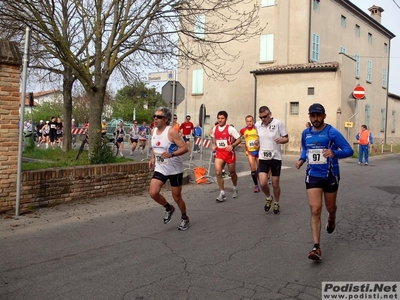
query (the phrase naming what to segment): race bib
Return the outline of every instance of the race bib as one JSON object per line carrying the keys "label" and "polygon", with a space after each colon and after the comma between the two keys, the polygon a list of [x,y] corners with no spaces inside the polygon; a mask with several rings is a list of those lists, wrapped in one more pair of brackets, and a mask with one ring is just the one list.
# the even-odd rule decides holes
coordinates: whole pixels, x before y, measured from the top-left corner
{"label": "race bib", "polygon": [[263,149],[260,153],[260,158],[262,159],[269,160],[273,159],[275,154],[275,150],[269,150]]}
{"label": "race bib", "polygon": [[327,162],[327,158],[323,156],[323,149],[309,149],[308,152],[308,160],[309,164],[326,164]]}
{"label": "race bib", "polygon": [[121,139],[125,138],[124,137],[124,134],[119,134],[118,138],[119,137]]}
{"label": "race bib", "polygon": [[162,158],[161,155],[161,154],[157,154],[155,157],[157,163],[160,164],[168,164],[168,160],[170,159],[166,158]]}
{"label": "race bib", "polygon": [[216,143],[217,147],[220,148],[226,148],[228,145],[227,140],[217,140]]}
{"label": "race bib", "polygon": [[250,148],[254,148],[256,145],[256,140],[249,140],[247,143],[247,147]]}

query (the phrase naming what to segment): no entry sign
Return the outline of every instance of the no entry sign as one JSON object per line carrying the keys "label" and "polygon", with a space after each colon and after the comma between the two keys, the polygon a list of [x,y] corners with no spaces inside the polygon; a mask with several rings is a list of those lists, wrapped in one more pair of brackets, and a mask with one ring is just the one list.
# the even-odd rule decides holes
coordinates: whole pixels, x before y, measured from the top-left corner
{"label": "no entry sign", "polygon": [[353,91],[353,97],[356,99],[364,99],[365,97],[365,88],[359,85],[355,87]]}

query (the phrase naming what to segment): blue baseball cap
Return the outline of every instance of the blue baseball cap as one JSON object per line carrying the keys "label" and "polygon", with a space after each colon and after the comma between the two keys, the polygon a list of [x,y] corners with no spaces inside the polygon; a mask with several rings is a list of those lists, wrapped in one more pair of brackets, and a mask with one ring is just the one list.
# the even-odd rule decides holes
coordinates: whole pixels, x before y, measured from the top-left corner
{"label": "blue baseball cap", "polygon": [[309,108],[309,114],[314,113],[318,113],[325,114],[325,110],[323,106],[322,105],[318,103],[316,103],[312,104]]}

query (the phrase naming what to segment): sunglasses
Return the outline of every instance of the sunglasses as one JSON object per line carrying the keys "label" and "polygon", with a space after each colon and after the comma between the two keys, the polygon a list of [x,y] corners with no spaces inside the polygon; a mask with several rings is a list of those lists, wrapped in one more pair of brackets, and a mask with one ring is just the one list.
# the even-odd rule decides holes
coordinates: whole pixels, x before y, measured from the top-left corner
{"label": "sunglasses", "polygon": [[264,116],[259,116],[260,119],[264,119],[268,117],[268,114]]}
{"label": "sunglasses", "polygon": [[162,119],[166,117],[162,115],[154,115],[153,118]]}
{"label": "sunglasses", "polygon": [[177,118],[174,118],[175,121]]}

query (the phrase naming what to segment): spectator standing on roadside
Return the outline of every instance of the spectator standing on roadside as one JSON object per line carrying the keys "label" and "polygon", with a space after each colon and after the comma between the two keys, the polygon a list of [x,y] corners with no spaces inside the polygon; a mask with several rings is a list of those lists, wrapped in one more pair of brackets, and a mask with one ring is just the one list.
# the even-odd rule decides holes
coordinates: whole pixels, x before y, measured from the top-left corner
{"label": "spectator standing on roadside", "polygon": [[360,165],[362,164],[364,158],[365,165],[368,165],[369,161],[369,145],[374,143],[373,137],[371,131],[367,129],[367,125],[363,125],[361,126],[361,130],[356,136],[357,141],[358,139],[359,145],[359,160],[357,164]]}
{"label": "spectator standing on roadside", "polygon": [[106,119],[103,119],[101,125],[101,134],[103,139],[106,138],[107,132],[107,124]]}
{"label": "spectator standing on roadside", "polygon": [[176,114],[174,114],[173,121],[173,127],[178,133],[180,129],[179,130],[180,126],[178,122],[177,123],[177,119],[178,119]]}
{"label": "spectator standing on roadside", "polygon": [[194,147],[193,151],[198,151],[196,152],[200,153],[200,146],[196,144],[196,140],[202,137],[202,129],[199,124],[196,124],[193,131],[194,141]]}

